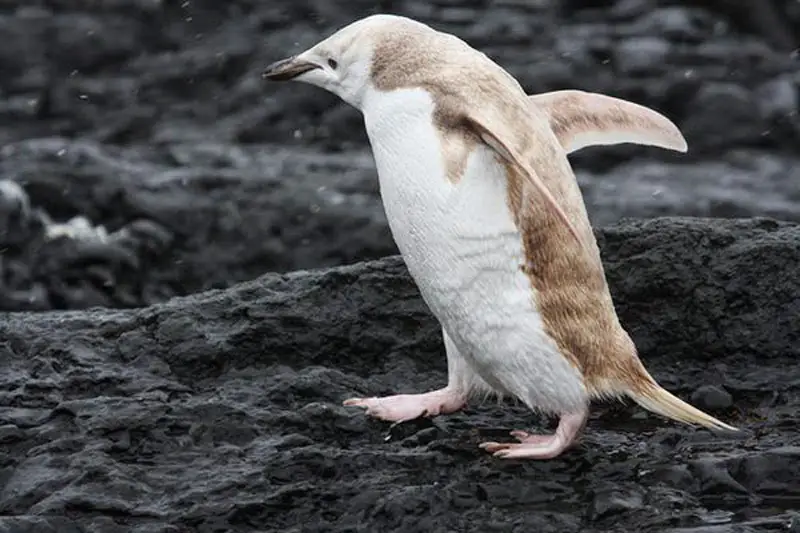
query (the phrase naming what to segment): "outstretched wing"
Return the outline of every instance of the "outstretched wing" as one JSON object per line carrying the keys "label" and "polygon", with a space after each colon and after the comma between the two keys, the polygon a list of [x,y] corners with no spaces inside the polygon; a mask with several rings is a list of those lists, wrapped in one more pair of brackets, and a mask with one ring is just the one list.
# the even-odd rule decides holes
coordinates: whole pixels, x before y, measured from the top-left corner
{"label": "outstretched wing", "polygon": [[624,100],[600,94],[575,90],[563,90],[529,96],[529,102],[537,106],[547,114],[551,127],[565,150],[570,153],[591,145],[611,145],[627,143],[655,146],[680,152],[687,152],[687,143],[677,126],[663,115],[649,108]]}

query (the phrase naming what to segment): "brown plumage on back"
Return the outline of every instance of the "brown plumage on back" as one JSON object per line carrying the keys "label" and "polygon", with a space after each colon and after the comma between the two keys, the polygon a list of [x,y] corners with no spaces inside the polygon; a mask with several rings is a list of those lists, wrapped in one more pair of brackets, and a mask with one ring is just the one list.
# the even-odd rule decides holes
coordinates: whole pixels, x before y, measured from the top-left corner
{"label": "brown plumage on back", "polygon": [[[453,36],[438,33],[425,26],[411,23],[401,29],[384,31],[376,45],[371,76],[376,89],[387,91],[400,88],[419,87],[428,91],[433,97],[437,107],[436,118],[446,152],[445,156],[450,162],[449,177],[457,181],[459,170],[463,170],[472,145],[479,140],[491,147],[506,163],[520,170],[516,177],[526,184],[518,188],[523,195],[534,194],[527,189],[533,187],[555,217],[583,247],[590,245],[582,239],[586,231],[576,227],[576,222],[567,217],[562,206],[547,188],[542,176],[543,170],[531,164],[542,140],[551,144],[556,140],[547,123],[541,123],[531,114],[528,98],[517,81],[482,53],[476,62],[475,52],[463,41]],[[481,105],[469,105],[479,101]]]}

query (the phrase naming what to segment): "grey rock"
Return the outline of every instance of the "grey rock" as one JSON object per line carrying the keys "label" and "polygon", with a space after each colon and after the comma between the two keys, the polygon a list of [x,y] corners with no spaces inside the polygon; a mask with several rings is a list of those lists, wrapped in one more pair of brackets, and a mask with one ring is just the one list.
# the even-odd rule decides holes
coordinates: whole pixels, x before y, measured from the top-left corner
{"label": "grey rock", "polygon": [[[0,53],[0,178],[20,184],[32,201],[30,225],[16,232],[10,219],[0,221],[4,245],[12,244],[0,266],[3,309],[75,308],[91,305],[136,306],[252,278],[264,272],[347,264],[396,252],[380,205],[360,114],[332,96],[312,87],[265,85],[258,73],[278,55],[296,52],[353,19],[379,10],[375,2],[250,2],[114,0],[51,1],[44,5],[7,0],[0,16],[0,37],[8,44]],[[627,216],[649,217],[671,214],[730,217],[760,215],[796,220],[797,202],[794,156],[776,153],[796,149],[800,131],[796,110],[797,67],[786,54],[773,50],[758,33],[737,34],[724,6],[686,7],[663,2],[505,2],[501,4],[456,0],[424,4],[406,0],[392,3],[392,12],[414,15],[471,41],[518,77],[528,92],[578,87],[620,96],[661,111],[685,128],[691,151],[678,157],[661,150],[627,146],[585,150],[573,156],[594,224],[603,225]],[[69,253],[62,247],[42,246],[37,236],[48,223],[65,224],[75,219],[119,235],[123,241],[115,256],[132,255],[140,261],[135,273],[104,264],[81,267],[43,259]],[[757,147],[740,157],[732,151]]]}
{"label": "grey rock", "polygon": [[673,528],[664,530],[664,533],[756,533],[758,530],[754,528],[739,524],[724,524],[722,525],[711,525],[695,527],[679,528]]}
{"label": "grey rock", "polygon": [[679,42],[683,44],[690,42],[698,43],[705,38],[711,37],[711,27],[714,19],[704,10],[682,7],[668,7],[652,10],[645,13],[631,26],[627,28],[623,27],[622,31],[627,34],[646,35],[657,35],[669,40]]}
{"label": "grey rock", "polygon": [[[371,155],[367,149],[325,154],[299,148],[259,147],[221,143],[172,143],[163,148],[114,148],[95,142],[50,138],[7,144],[0,152],[0,173],[23,187],[34,213],[28,233],[6,232],[17,236],[18,246],[6,249],[0,269],[5,271],[6,292],[1,297],[4,309],[78,308],[93,305],[140,306],[210,288],[222,288],[269,271],[280,272],[353,263],[397,253],[378,192],[377,179]],[[797,159],[753,150],[731,153],[721,160],[690,164],[658,162],[642,158],[602,172],[585,171],[576,163],[578,178],[593,225],[601,227],[627,217],[649,218],[668,215],[727,217],[767,216],[800,222]],[[68,239],[48,243],[37,237],[52,223],[65,224],[75,216],[85,217],[91,227],[102,226],[110,236],[106,244],[77,243]],[[579,159],[594,148],[574,154],[573,163]],[[644,147],[631,148],[640,153],[648,153]]]}
{"label": "grey rock", "polygon": [[17,426],[12,424],[0,426],[0,443],[8,444],[21,439],[24,435],[22,431]]}
{"label": "grey rock", "polygon": [[[211,143],[171,145],[166,152],[154,154],[152,150],[113,150],[89,141],[75,142],[49,138],[6,145],[0,171],[17,183],[24,183],[32,204],[47,213],[48,219],[61,223],[80,213],[94,225],[103,225],[112,235],[108,244],[81,244],[68,240],[44,243],[27,239],[27,246],[10,251],[4,256],[26,270],[12,289],[40,281],[49,287],[52,299],[69,308],[97,305],[123,306],[145,305],[177,295],[228,285],[270,271],[282,271],[350,263],[397,252],[378,198],[373,163],[366,152],[320,155],[307,151],[280,149],[246,149]],[[87,259],[91,265],[100,262],[104,272],[90,272]],[[59,280],[72,279],[76,286],[68,289]],[[13,308],[18,300],[7,297],[6,308]],[[64,176],[72,176],[67,185]]]}
{"label": "grey rock", "polygon": [[30,515],[26,516],[0,517],[0,533],[85,533],[86,530],[79,526],[73,521],[66,518],[48,517]]}
{"label": "grey rock", "polygon": [[[766,220],[712,220],[668,218],[617,224],[597,232],[615,303],[648,368],[658,380],[681,397],[713,378],[735,393],[737,413],[726,419],[749,433],[747,438],[715,435],[648,416],[632,417],[640,408],[599,403],[581,446],[554,461],[500,462],[477,448],[481,440],[506,437],[510,429],[543,425],[538,417],[510,403],[475,404],[461,413],[392,428],[339,404],[350,395],[420,392],[444,383],[447,369],[438,326],[424,305],[399,256],[330,269],[267,275],[224,290],[212,290],[141,309],[5,314],[0,323],[0,424],[25,426],[23,438],[1,448],[0,510],[8,527],[44,527],[45,516],[70,516],[48,527],[64,531],[117,530],[115,523],[130,531],[282,530],[337,531],[483,531],[533,527],[542,532],[668,529],[680,524],[702,531],[735,531],[707,511],[705,500],[728,501],[745,517],[738,530],[763,530],[766,524],[788,524],[791,516],[775,508],[770,498],[778,494],[787,507],[798,503],[798,369],[795,318],[800,310],[800,277],[791,266],[800,262],[800,225]],[[765,398],[779,398],[767,411],[759,407]]]}
{"label": "grey rock", "polygon": [[688,106],[681,127],[688,142],[697,149],[703,150],[714,149],[726,145],[758,145],[768,128],[764,119],[761,115],[755,98],[749,90],[737,84],[719,82],[702,85]]}
{"label": "grey rock", "polygon": [[756,95],[758,101],[758,105],[762,115],[770,119],[777,118],[793,118],[798,121],[798,108],[800,105],[800,96],[798,96],[798,87],[789,76],[784,76],[768,81],[757,88]]}
{"label": "grey rock", "polygon": [[656,7],[657,3],[655,0],[617,0],[612,7],[611,13],[615,18],[622,19],[630,19],[641,16],[651,11]]}
{"label": "grey rock", "polygon": [[438,11],[438,18],[445,23],[454,23],[467,24],[474,21],[475,10],[469,8],[455,7],[444,7]]}
{"label": "grey rock", "polygon": [[734,402],[730,393],[720,387],[712,385],[705,385],[700,387],[692,394],[691,399],[692,403],[700,409],[712,411],[726,409],[732,406]]}
{"label": "grey rock", "polygon": [[627,75],[653,74],[662,70],[670,52],[670,44],[665,40],[658,37],[639,37],[628,39],[618,44],[614,58],[614,64],[618,71]]}
{"label": "grey rock", "polygon": [[694,12],[680,7],[672,7],[657,10],[648,15],[653,21],[655,28],[659,29],[665,36],[671,39],[678,39],[683,40],[696,39],[701,36],[696,27],[696,23],[693,19]]}
{"label": "grey rock", "polygon": [[[357,112],[316,89],[295,86],[266,88],[258,75],[271,60],[296,52],[351,20],[379,10],[379,6],[368,1],[230,2],[222,4],[199,0],[187,3],[120,0],[47,3],[48,8],[7,10],[0,19],[0,34],[9,45],[0,52],[4,105],[0,107],[0,142],[57,134],[87,136],[109,143],[153,142],[164,138],[286,143],[297,130],[308,134],[303,140],[333,149],[351,148],[366,142]],[[797,68],[784,52],[773,50],[757,32],[744,38],[732,31],[724,9],[676,6],[671,2],[609,2],[613,8],[584,10],[584,1],[566,9],[561,17],[553,17],[547,4],[512,2],[499,5],[461,0],[422,5],[418,0],[394,1],[390,11],[415,16],[472,41],[521,78],[529,92],[574,87],[620,95],[639,85],[639,70],[609,72],[608,55],[632,55],[630,39],[655,39],[681,40],[681,55],[660,66],[673,74],[691,68],[696,83],[731,82],[744,86],[758,85],[783,74],[793,75]],[[652,81],[660,90],[637,94],[640,103],[666,111],[669,116],[680,114],[682,104],[669,98],[679,85],[681,77],[658,75]],[[553,43],[568,39],[574,48],[592,50],[593,59],[553,54]],[[765,138],[765,146],[788,149],[796,143],[779,135]],[[659,57],[660,44],[648,57]],[[717,131],[710,130],[701,134],[714,138]],[[741,147],[742,141],[732,138],[730,144]],[[612,35],[612,49],[604,52]]]}
{"label": "grey rock", "polygon": [[[0,269],[4,271],[6,292],[0,296],[4,309],[76,308],[94,305],[140,306],[206,289],[226,287],[269,271],[280,272],[353,263],[397,253],[378,192],[377,177],[370,152],[364,149],[325,154],[309,149],[237,145],[215,142],[171,143],[162,148],[130,147],[117,149],[97,142],[50,138],[7,144],[0,152],[0,173],[24,191],[32,210],[27,232],[5,231],[17,244],[5,251]],[[582,157],[604,148],[591,148],[571,156],[593,225],[601,227],[627,217],[651,218],[670,214],[721,217],[767,216],[800,222],[797,159],[754,150],[734,152],[718,160],[686,164],[679,155],[672,164],[644,158],[596,172],[583,170]],[[61,241],[43,242],[41,236],[49,224],[65,224],[78,215],[92,227],[103,227],[110,237],[105,245]],[[647,148],[631,147],[633,151],[645,155]]]}
{"label": "grey rock", "polygon": [[0,179],[0,246],[19,245],[27,241],[29,237],[32,213],[29,199],[23,188],[17,183],[13,181]]}
{"label": "grey rock", "polygon": [[620,487],[598,490],[595,494],[590,505],[588,514],[590,520],[595,521],[607,518],[611,516],[623,514],[640,509],[644,508],[644,500],[643,493],[638,488],[628,489]]}
{"label": "grey rock", "polygon": [[[621,164],[611,172],[590,172],[579,168],[576,173],[593,225],[604,226],[626,217],[641,217],[646,218],[668,215],[702,216],[728,218],[758,216],[770,216],[778,219],[800,221],[800,207],[797,182],[800,177],[797,158],[767,155],[755,150],[743,150],[730,153],[725,158],[697,163],[681,163],[680,158],[669,164],[645,160]],[[580,157],[580,151],[572,159]],[[695,148],[690,142],[690,151]]]}
{"label": "grey rock", "polygon": [[74,71],[92,72],[121,58],[133,56],[141,47],[143,28],[141,23],[132,22],[130,18],[109,13],[102,17],[89,13],[61,13],[53,19],[48,29],[48,58],[54,62],[54,66],[63,74],[68,74]]}

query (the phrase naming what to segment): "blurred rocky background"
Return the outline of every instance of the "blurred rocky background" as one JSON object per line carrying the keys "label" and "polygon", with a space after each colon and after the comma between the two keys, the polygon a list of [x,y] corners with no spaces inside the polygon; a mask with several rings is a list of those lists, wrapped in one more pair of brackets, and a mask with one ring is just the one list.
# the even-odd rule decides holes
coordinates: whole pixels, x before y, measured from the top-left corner
{"label": "blurred rocky background", "polygon": [[[800,311],[800,3],[796,0],[199,0],[0,0],[0,312],[0,363],[0,533],[372,532],[703,533],[800,532],[800,375],[797,322]],[[390,428],[339,404],[348,396],[420,391],[444,384],[447,369],[439,331],[396,254],[378,195],[375,171],[359,113],[313,86],[266,84],[259,75],[270,62],[302,50],[346,23],[377,11],[405,14],[459,35],[506,67],[532,93],[569,88],[600,92],[650,106],[676,121],[690,143],[688,155],[637,146],[587,148],[571,156],[599,241],[616,305],[648,368],[670,390],[746,431],[739,437],[716,436],[673,424],[626,405],[597,405],[582,446],[553,462],[498,462],[477,449],[478,441],[504,439],[512,428],[546,429],[545,421],[508,402]]]}
{"label": "blurred rocky background", "polygon": [[[574,87],[619,96],[659,110],[680,125],[691,147],[686,156],[638,146],[588,148],[572,156],[594,225],[600,227],[625,217],[680,215],[731,217],[762,215],[791,221],[800,218],[800,138],[798,44],[800,2],[709,0],[691,3],[665,0],[520,1],[428,0],[383,1],[175,0],[2,0],[0,8],[0,179],[21,186],[26,200],[15,197],[8,182],[0,190],[0,306],[6,309],[31,309],[138,306],[247,279],[266,273],[345,264],[395,253],[378,196],[375,172],[359,112],[313,86],[267,84],[259,77],[263,67],[274,60],[299,51],[353,19],[378,11],[406,14],[463,37],[509,69],[531,93]],[[110,240],[60,243],[38,238],[45,214],[54,225],[82,217],[83,228],[102,227]],[[71,224],[54,233],[69,239]]]}

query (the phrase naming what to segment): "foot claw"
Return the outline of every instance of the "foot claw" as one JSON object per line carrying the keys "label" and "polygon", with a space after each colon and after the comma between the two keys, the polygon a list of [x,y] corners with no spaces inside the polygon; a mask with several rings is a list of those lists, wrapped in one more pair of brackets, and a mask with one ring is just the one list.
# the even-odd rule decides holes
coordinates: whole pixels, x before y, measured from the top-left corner
{"label": "foot claw", "polygon": [[522,443],[534,445],[546,445],[550,443],[554,437],[554,435],[547,435],[533,434],[520,430],[515,430],[509,433]]}
{"label": "foot claw", "polygon": [[479,447],[490,453],[496,452],[507,448],[514,445],[509,443],[488,442],[479,444]]}
{"label": "foot claw", "polygon": [[364,398],[352,398],[344,400],[342,404],[345,406],[353,406],[366,407],[365,402],[368,400]]}
{"label": "foot claw", "polygon": [[488,442],[480,444],[481,448],[492,453],[496,457],[506,459],[549,459],[559,456],[566,450],[574,445],[586,421],[589,411],[562,416],[555,434],[549,435],[538,435],[519,430],[510,431],[511,436],[519,440],[519,443],[506,443]]}

